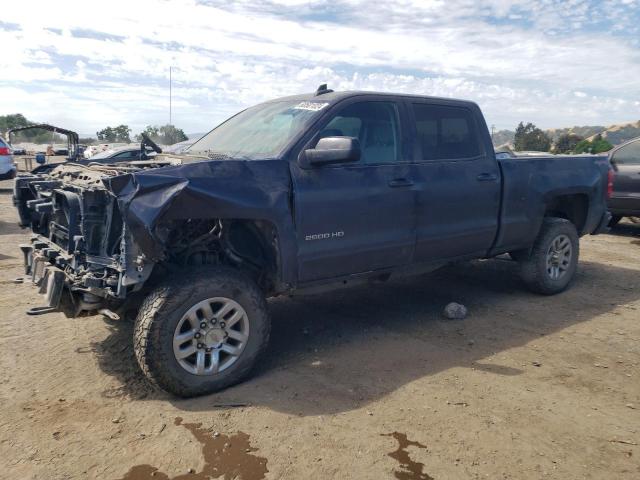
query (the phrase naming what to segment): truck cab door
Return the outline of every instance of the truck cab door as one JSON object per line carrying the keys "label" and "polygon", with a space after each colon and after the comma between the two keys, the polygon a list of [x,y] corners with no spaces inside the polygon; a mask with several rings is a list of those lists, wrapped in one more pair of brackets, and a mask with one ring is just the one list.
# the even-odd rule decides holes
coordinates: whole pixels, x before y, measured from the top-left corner
{"label": "truck cab door", "polygon": [[492,245],[497,234],[501,191],[501,173],[494,154],[482,140],[481,131],[487,131],[483,121],[480,125],[481,113],[477,107],[449,103],[445,100],[412,99],[407,101],[407,108],[412,119],[414,144],[414,159],[411,176],[414,180],[417,192],[417,205],[416,210],[417,234],[415,262],[429,262],[467,256],[483,256]]}
{"label": "truck cab door", "polygon": [[411,263],[415,239],[414,227],[415,217],[412,184],[408,176],[410,168],[406,161],[408,155],[401,122],[403,115],[402,106],[390,98],[384,97],[364,101],[356,97],[342,102],[335,106],[333,115],[329,115],[303,149],[313,148],[321,138],[343,136],[358,138],[361,149],[360,161],[349,163],[304,167],[293,161],[291,165],[294,188],[294,205],[298,247],[298,281],[302,283],[323,280]]}
{"label": "truck cab door", "polygon": [[614,214],[623,215],[638,215],[640,212],[640,139],[621,146],[614,151],[611,156],[611,160],[614,170],[613,192],[609,202],[610,209]]}

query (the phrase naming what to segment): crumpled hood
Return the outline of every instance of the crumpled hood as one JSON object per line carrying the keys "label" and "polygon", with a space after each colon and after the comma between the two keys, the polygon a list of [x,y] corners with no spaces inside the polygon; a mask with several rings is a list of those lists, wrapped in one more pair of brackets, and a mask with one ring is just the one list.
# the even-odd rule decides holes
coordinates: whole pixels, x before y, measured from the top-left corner
{"label": "crumpled hood", "polygon": [[279,229],[289,229],[283,219],[291,219],[289,197],[291,182],[288,162],[281,160],[262,160],[258,161],[236,160],[213,161],[213,160],[147,170],[103,179],[105,186],[117,199],[118,205],[127,226],[135,241],[146,256],[155,262],[166,257],[163,241],[157,234],[156,226],[163,221],[192,218],[205,219],[212,218],[257,219],[270,221]]}

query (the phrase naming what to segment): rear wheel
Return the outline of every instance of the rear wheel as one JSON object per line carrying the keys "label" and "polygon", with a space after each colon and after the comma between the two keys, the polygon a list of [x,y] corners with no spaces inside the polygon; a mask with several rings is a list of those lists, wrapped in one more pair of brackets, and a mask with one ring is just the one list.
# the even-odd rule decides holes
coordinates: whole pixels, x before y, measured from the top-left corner
{"label": "rear wheel", "polygon": [[570,221],[560,218],[545,218],[542,227],[529,255],[519,260],[521,277],[530,290],[540,294],[551,295],[564,291],[573,279],[577,266],[579,254],[579,238],[575,227]]}
{"label": "rear wheel", "polygon": [[225,388],[245,378],[268,343],[270,326],[265,299],[256,284],[242,273],[226,267],[216,267],[208,270],[175,278],[154,290],[145,300],[137,317],[134,332],[135,352],[139,364],[150,381],[161,388],[178,396],[187,397],[211,393]]}

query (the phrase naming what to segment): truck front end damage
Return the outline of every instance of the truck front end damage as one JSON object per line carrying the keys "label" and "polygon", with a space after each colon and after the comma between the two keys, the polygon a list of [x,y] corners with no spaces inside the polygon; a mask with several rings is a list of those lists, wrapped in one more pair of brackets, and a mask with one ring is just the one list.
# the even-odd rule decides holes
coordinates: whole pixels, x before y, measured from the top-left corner
{"label": "truck front end damage", "polygon": [[14,190],[14,200],[19,212],[21,226],[32,228],[33,234],[30,243],[21,245],[24,256],[25,273],[46,297],[46,305],[29,310],[31,314],[44,313],[58,308],[64,291],[70,292],[69,299],[75,315],[83,311],[100,309],[123,300],[131,293],[139,289],[149,277],[154,267],[154,262],[148,262],[132,238],[123,219],[115,196],[104,186],[103,177],[123,173],[122,169],[110,168],[90,168],[78,165],[62,165],[49,174],[18,177]]}
{"label": "truck front end damage", "polygon": [[62,308],[73,316],[85,311],[102,311],[109,315],[153,278],[176,271],[214,264],[232,265],[246,271],[268,295],[287,289],[280,279],[279,231],[284,231],[287,238],[292,238],[292,223],[282,223],[282,219],[290,219],[289,193],[290,177],[285,162],[201,161],[185,164],[157,160],[114,165],[92,165],[64,164],[45,174],[17,177],[14,189],[14,203],[18,210],[21,225],[34,231],[30,243],[22,245],[26,277],[38,286],[46,301],[45,305],[31,309],[28,313],[39,314]]}

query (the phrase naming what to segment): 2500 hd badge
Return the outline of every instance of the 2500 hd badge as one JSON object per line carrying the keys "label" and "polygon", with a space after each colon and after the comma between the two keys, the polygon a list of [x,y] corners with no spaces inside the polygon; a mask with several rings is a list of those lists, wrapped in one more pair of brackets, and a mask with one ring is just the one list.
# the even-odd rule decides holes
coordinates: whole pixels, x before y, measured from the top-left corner
{"label": "2500 hd badge", "polygon": [[308,241],[319,240],[344,237],[344,232],[342,231],[338,231],[336,232],[326,233],[307,235],[305,236],[305,240]]}

